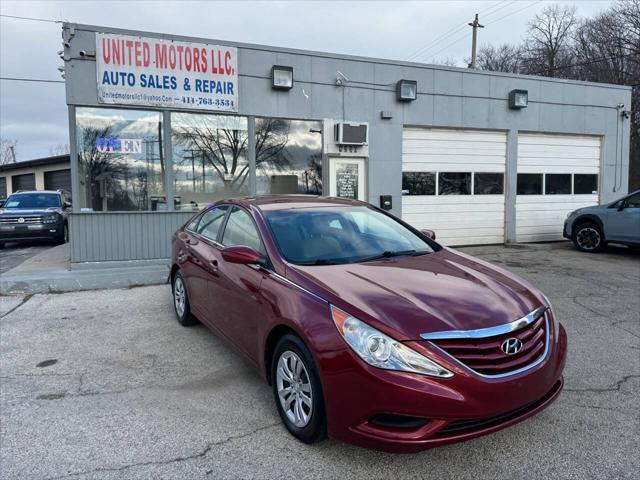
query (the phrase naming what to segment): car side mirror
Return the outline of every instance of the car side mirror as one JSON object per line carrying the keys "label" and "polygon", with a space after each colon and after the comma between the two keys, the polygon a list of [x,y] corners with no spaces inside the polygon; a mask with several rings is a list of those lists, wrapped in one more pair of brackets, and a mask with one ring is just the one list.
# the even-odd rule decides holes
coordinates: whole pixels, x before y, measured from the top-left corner
{"label": "car side mirror", "polygon": [[263,256],[258,252],[250,247],[237,245],[239,246],[231,246],[223,248],[221,251],[222,256],[224,260],[230,263],[250,265],[253,264],[263,264]]}
{"label": "car side mirror", "polygon": [[63,208],[66,209],[70,208],[72,207],[72,203],[69,201],[64,201],[63,204]]}
{"label": "car side mirror", "polygon": [[436,235],[434,231],[429,229],[422,229],[421,232],[422,233],[430,239],[432,240],[436,240]]}
{"label": "car side mirror", "polygon": [[626,206],[625,202],[624,201],[620,201],[619,205],[617,206],[617,210],[620,211],[624,210]]}
{"label": "car side mirror", "polygon": [[5,202],[5,200],[0,200],[0,208],[2,208],[4,206]]}

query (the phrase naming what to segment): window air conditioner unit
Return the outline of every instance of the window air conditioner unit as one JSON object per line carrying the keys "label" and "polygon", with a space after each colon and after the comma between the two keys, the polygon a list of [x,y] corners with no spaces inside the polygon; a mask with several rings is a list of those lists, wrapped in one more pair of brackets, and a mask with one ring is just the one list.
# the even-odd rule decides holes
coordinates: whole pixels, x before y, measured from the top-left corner
{"label": "window air conditioner unit", "polygon": [[335,140],[337,144],[346,145],[368,145],[368,123],[362,123],[340,122],[335,125]]}

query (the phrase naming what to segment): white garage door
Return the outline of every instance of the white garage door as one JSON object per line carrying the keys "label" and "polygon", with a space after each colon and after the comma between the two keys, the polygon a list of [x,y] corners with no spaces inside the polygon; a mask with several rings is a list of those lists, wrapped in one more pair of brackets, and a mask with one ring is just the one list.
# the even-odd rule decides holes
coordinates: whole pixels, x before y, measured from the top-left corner
{"label": "white garage door", "polygon": [[570,211],[598,203],[601,137],[585,136],[536,134],[520,134],[518,138],[518,178],[516,208],[516,234],[518,242],[527,242],[561,240],[564,220]]}
{"label": "white garage door", "polygon": [[504,179],[506,160],[506,132],[490,131],[414,128],[404,128],[403,133],[403,183],[402,218],[417,228],[427,228],[435,231],[439,242],[445,245],[470,245],[500,243],[504,242],[504,216],[505,212]]}

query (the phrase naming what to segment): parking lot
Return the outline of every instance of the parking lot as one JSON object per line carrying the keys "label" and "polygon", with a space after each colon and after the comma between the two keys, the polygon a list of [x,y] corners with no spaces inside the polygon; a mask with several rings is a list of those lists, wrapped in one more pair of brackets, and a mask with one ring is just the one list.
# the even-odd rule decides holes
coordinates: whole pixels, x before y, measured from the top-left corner
{"label": "parking lot", "polygon": [[7,242],[4,248],[0,249],[0,275],[16,267],[35,255],[39,253],[47,250],[55,245],[54,243],[40,242],[19,243],[11,242]]}
{"label": "parking lot", "polygon": [[380,453],[329,440],[317,445],[304,445],[294,440],[280,423],[270,389],[238,354],[202,326],[185,329],[175,321],[168,285],[139,288],[0,298],[1,359],[0,468],[2,478],[429,478],[439,479],[598,478],[638,478],[640,459],[640,255],[621,248],[598,254],[577,253],[567,242],[506,248],[499,246],[465,248],[464,251],[500,265],[530,280],[548,294],[569,336],[569,355],[565,372],[565,390],[550,409],[509,429],[471,441],[408,455]]}

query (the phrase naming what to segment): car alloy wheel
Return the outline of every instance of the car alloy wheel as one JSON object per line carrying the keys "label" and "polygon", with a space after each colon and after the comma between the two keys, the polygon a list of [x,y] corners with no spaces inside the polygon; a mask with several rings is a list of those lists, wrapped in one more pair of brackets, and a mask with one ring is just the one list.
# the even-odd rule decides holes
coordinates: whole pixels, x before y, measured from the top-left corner
{"label": "car alloy wheel", "polygon": [[591,251],[596,249],[600,246],[601,242],[601,236],[599,232],[594,228],[590,226],[586,226],[579,229],[576,235],[576,241],[579,247],[585,250]]}
{"label": "car alloy wheel", "polygon": [[177,276],[174,282],[174,303],[176,311],[179,317],[183,317],[185,312],[186,298],[186,294],[183,282],[181,276]]}
{"label": "car alloy wheel", "polygon": [[282,353],[278,360],[276,378],[276,384],[278,395],[282,409],[290,422],[298,428],[304,428],[309,422],[313,412],[313,390],[308,372],[301,358],[294,351],[287,350]]}

